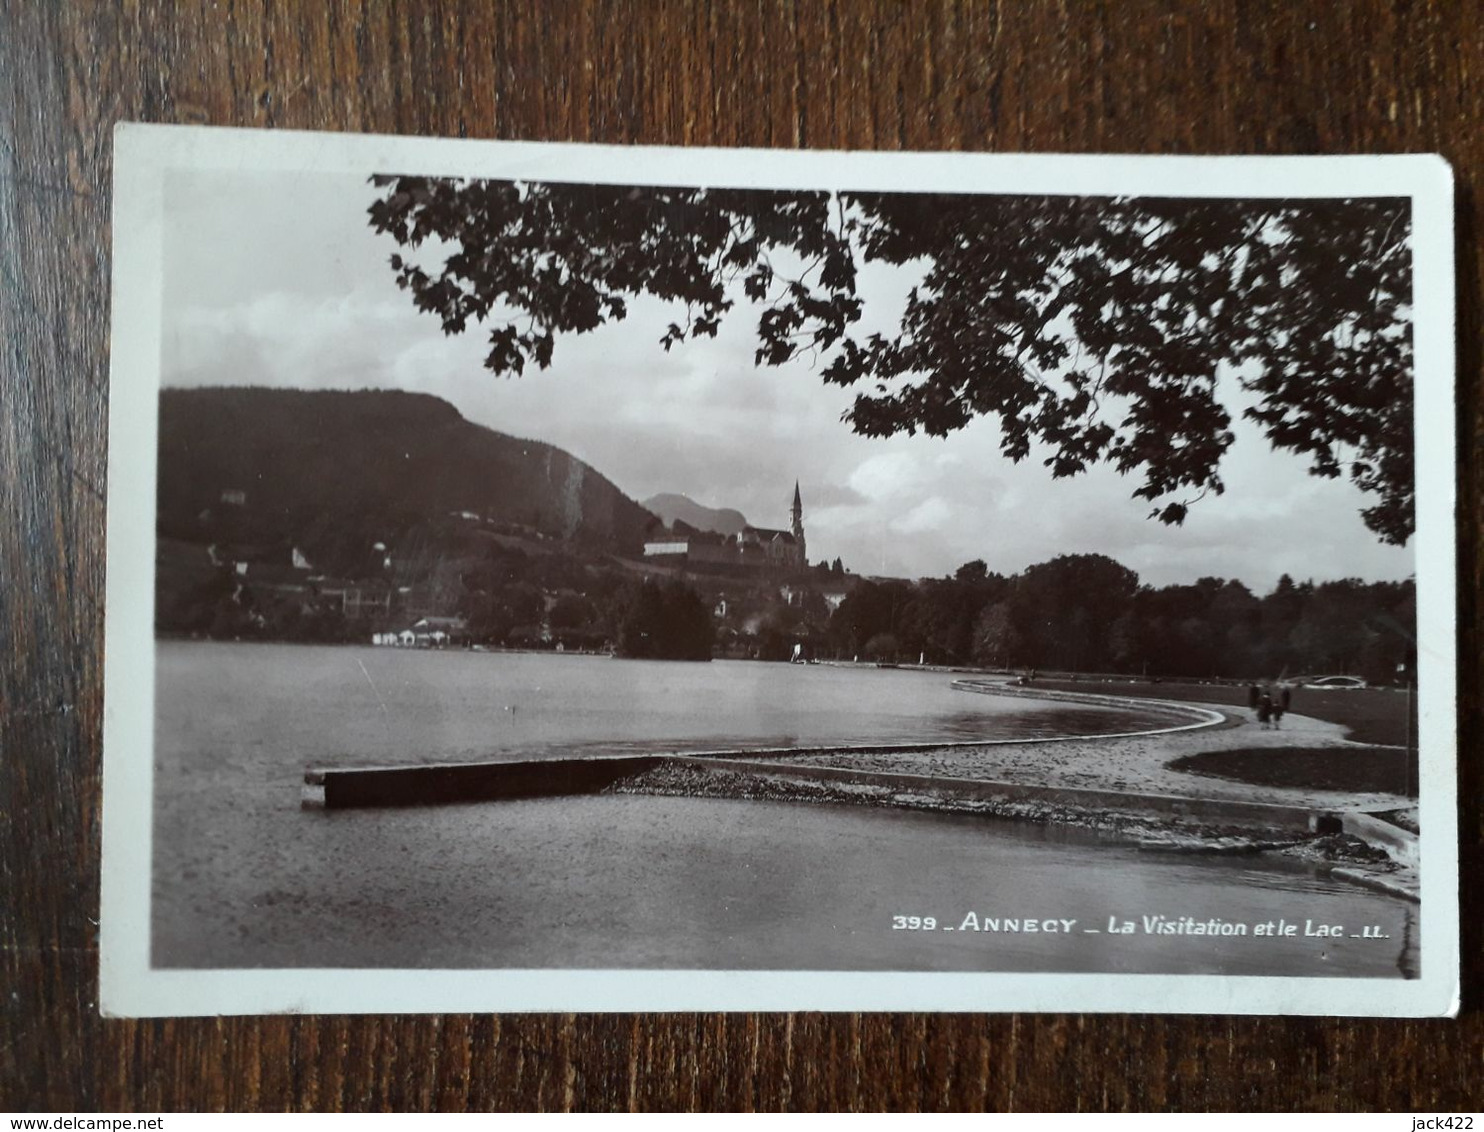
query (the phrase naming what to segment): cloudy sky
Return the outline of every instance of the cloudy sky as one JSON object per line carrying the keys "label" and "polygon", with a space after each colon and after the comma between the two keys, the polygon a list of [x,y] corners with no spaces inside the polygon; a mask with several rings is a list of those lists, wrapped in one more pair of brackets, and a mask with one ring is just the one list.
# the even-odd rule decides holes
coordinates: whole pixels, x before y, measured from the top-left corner
{"label": "cloudy sky", "polygon": [[[397,248],[368,228],[365,211],[376,191],[358,177],[233,171],[175,175],[166,195],[163,383],[172,386],[257,385],[302,388],[396,388],[430,393],[453,403],[467,419],[504,432],[557,444],[593,466],[634,499],[675,491],[710,506],[738,508],[757,526],[786,526],[794,482],[801,482],[811,559],[840,557],[855,572],[916,577],[948,574],[965,561],[982,557],[994,571],[1012,572],[1062,553],[1100,552],[1115,558],[1156,586],[1211,575],[1239,578],[1263,593],[1285,572],[1297,578],[1404,578],[1413,572],[1413,549],[1382,546],[1356,514],[1365,500],[1346,483],[1311,477],[1303,460],[1271,451],[1257,431],[1242,423],[1221,471],[1228,492],[1199,502],[1181,528],[1147,520],[1149,504],[1129,497],[1137,483],[1103,467],[1069,480],[1053,481],[1036,454],[1017,466],[998,454],[998,426],[984,419],[949,438],[862,439],[839,420],[853,394],[824,384],[806,363],[759,369],[752,364],[754,316],[740,303],[716,339],[687,343],[666,354],[656,342],[675,313],[653,299],[634,300],[627,321],[583,336],[558,337],[552,368],[510,380],[483,369],[484,335],[478,330],[450,339],[396,287],[386,259]],[[907,282],[879,268],[864,280],[869,317],[889,316]]]}

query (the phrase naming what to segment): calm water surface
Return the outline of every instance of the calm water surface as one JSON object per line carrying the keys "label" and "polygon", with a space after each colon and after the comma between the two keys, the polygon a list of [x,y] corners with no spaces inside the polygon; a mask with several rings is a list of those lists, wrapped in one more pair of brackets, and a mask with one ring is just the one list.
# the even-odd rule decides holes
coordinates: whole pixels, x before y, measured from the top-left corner
{"label": "calm water surface", "polygon": [[[1399,977],[1416,956],[1412,906],[1265,859],[1243,863],[1141,852],[1079,833],[998,821],[853,807],[629,796],[580,797],[404,810],[302,811],[297,803],[305,765],[527,755],[559,749],[700,746],[1041,733],[1070,721],[1082,730],[1126,728],[1127,712],[1035,712],[1033,704],[949,692],[942,674],[748,664],[674,665],[586,658],[169,643],[159,646],[152,958],[161,967],[643,967],[1198,972]],[[1088,935],[1079,929],[1145,914],[1376,925],[1388,940],[1208,938]],[[970,911],[986,916],[1076,919],[1073,934],[909,933],[890,929],[893,914],[930,915],[955,925]]]}
{"label": "calm water surface", "polygon": [[157,648],[160,718],[187,741],[219,747],[224,736],[294,750],[302,762],[329,765],[536,757],[553,754],[1032,737],[1116,732],[1159,726],[1166,720],[1133,710],[1053,705],[954,691],[947,673],[739,662],[683,663],[550,654],[513,654],[350,647],[161,642]]}

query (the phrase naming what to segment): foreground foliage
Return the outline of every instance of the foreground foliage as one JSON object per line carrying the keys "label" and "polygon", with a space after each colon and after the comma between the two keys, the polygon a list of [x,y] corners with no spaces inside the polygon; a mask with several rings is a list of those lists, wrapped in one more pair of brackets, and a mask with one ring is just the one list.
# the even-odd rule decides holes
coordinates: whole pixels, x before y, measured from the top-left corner
{"label": "foreground foliage", "polygon": [[[390,263],[398,284],[451,335],[485,324],[490,371],[510,376],[552,364],[557,338],[624,320],[641,295],[666,301],[683,313],[654,333],[665,350],[694,337],[712,337],[739,304],[756,310],[756,365],[808,361],[827,382],[858,389],[847,421],[862,435],[947,434],[984,415],[999,421],[1003,453],[1018,462],[1036,450],[1054,477],[1071,476],[1101,461],[1138,480],[1134,491],[1163,523],[1179,523],[1200,496],[1224,491],[1219,462],[1234,440],[1232,408],[1237,402],[1274,447],[1307,456],[1314,475],[1347,476],[1373,500],[1363,519],[1385,541],[1404,544],[1413,528],[1410,212],[1406,200],[1167,199],[729,190],[379,176],[369,223],[400,246]],[[899,314],[868,310],[858,279],[868,263],[900,268],[917,281]]]}

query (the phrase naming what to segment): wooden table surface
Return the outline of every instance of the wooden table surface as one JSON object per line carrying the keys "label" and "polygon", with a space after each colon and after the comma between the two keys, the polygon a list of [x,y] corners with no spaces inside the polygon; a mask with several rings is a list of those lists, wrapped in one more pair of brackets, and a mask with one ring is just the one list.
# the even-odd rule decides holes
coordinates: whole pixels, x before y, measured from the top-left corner
{"label": "wooden table surface", "polygon": [[116,5],[0,0],[0,736],[0,1106],[46,1111],[337,1108],[1387,1108],[1442,1111],[1478,1107],[1484,1087],[1484,1023],[1479,1012],[1479,668],[1471,659],[1461,669],[1464,1016],[1458,1021],[1397,1022],[1225,1017],[888,1015],[298,1017],[106,1022],[96,1014],[111,130],[118,120],[601,142],[884,149],[1262,154],[1441,151],[1457,171],[1460,319],[1461,656],[1477,655],[1480,250],[1477,199],[1484,173],[1484,23],[1474,5],[1451,0],[1338,3],[1063,3],[716,2],[297,4],[267,0],[134,0]]}

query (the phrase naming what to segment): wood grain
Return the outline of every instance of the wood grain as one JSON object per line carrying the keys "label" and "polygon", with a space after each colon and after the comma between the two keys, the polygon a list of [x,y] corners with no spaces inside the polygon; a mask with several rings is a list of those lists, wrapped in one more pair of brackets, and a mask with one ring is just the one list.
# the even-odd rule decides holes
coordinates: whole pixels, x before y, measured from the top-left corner
{"label": "wood grain", "polygon": [[[1478,1012],[1480,819],[1478,626],[1480,465],[1478,192],[1484,169],[1484,21],[1455,0],[1356,0],[1350,3],[893,3],[680,2],[327,4],[240,0],[79,4],[0,0],[0,708],[0,1107],[48,1110],[469,1108],[473,1109],[1478,1108],[1484,1074],[1484,1022]],[[123,119],[478,137],[821,148],[1276,153],[1440,151],[1454,163],[1459,186],[1462,809],[1466,1015],[1458,1021],[952,1015],[530,1016],[101,1021],[95,1003],[108,316],[110,129]]]}

